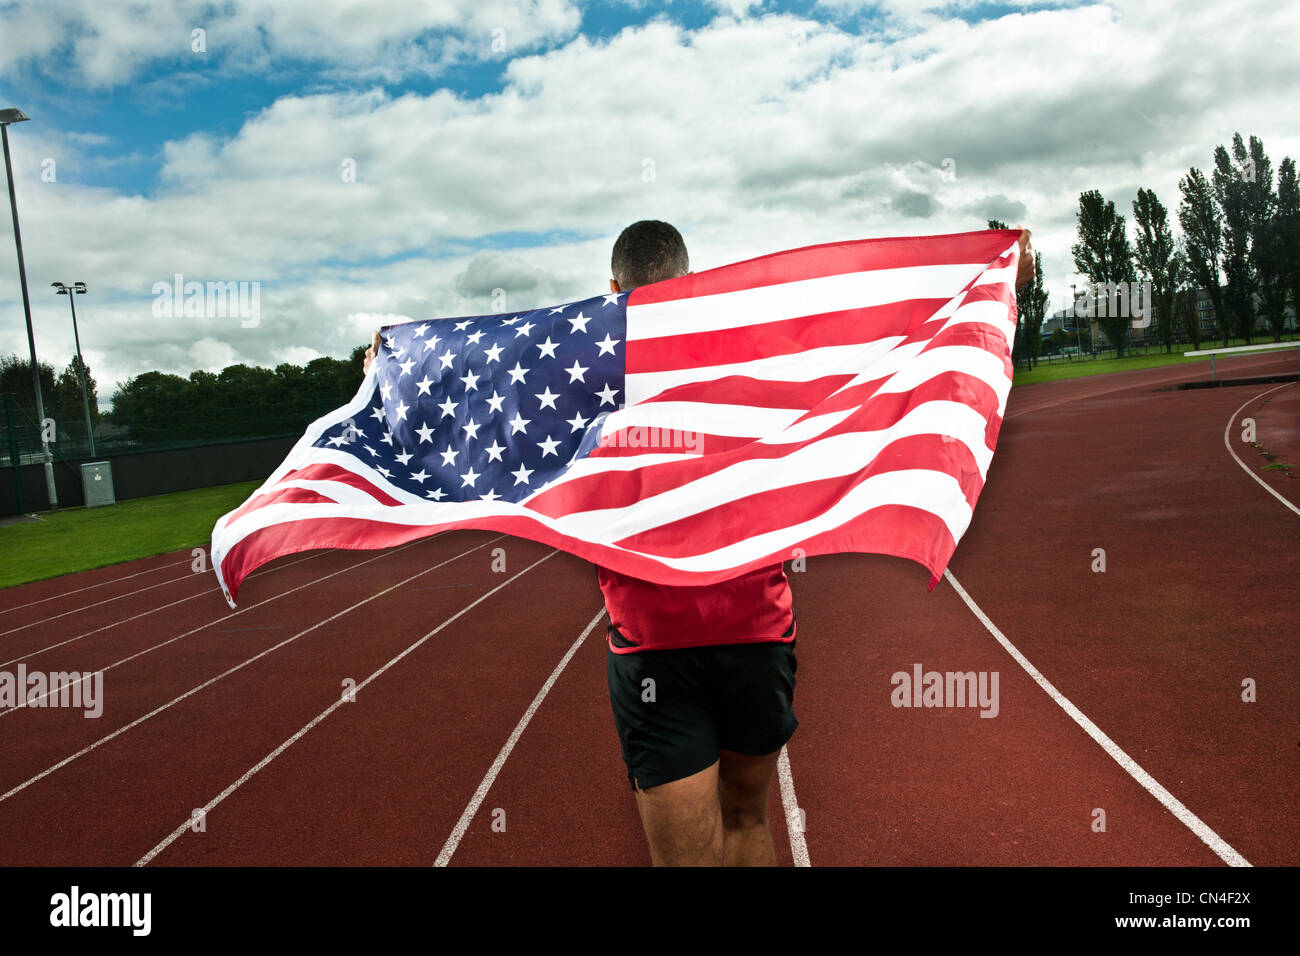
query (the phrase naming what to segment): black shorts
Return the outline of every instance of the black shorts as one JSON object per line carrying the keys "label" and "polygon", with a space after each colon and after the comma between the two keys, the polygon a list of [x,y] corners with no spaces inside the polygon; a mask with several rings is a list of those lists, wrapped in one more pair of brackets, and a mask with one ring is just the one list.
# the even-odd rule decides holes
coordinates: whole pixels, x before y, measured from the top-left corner
{"label": "black shorts", "polygon": [[631,786],[645,789],[692,775],[718,761],[722,749],[748,755],[766,755],[781,749],[799,725],[793,711],[796,663],[793,640],[615,654],[607,649],[607,666],[611,703]]}

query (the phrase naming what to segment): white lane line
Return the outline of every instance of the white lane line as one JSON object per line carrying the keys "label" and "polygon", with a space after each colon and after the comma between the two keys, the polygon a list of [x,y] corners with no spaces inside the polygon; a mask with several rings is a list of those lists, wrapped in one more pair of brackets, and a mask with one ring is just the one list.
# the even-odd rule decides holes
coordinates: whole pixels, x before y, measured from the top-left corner
{"label": "white lane line", "polygon": [[[237,615],[245,610],[250,610],[318,583],[362,565],[378,559],[384,555],[380,555],[312,580],[249,606],[193,628],[179,635],[138,651],[105,666],[92,671],[85,671],[82,677],[75,681],[67,682],[38,695],[29,696],[13,707],[0,709],[0,718],[26,706],[37,706],[42,699],[60,693],[65,686],[70,688],[89,679],[96,673],[103,673],[160,648],[168,645]],[[71,643],[82,638],[154,612],[149,611],[128,619],[111,624],[79,636],[42,649],[49,650]],[[280,566],[280,568],[287,568],[320,555],[312,555]],[[1,665],[2,667],[15,661],[23,660],[42,651],[37,651]],[[170,604],[154,610],[160,610],[173,606]],[[401,547],[411,547],[415,542]]]}
{"label": "white lane line", "polygon": [[1274,497],[1295,514],[1300,515],[1300,507],[1288,500],[1251,470],[1237,454],[1231,445],[1229,437],[1238,416],[1247,406],[1272,392],[1286,387],[1293,383],[1284,383],[1257,395],[1241,405],[1230,417],[1224,431],[1224,445],[1240,467]]}
{"label": "white lane line", "polygon": [[[411,653],[447,626],[530,570],[558,552],[552,551],[467,605],[395,656],[355,687],[354,692],[359,692],[403,658]],[[337,709],[347,699],[340,695],[338,699],[206,804],[202,811],[204,816],[278,756]],[[139,860],[134,866],[143,867],[192,827],[193,818],[186,820]],[[501,535],[479,546],[483,547],[505,535]],[[413,579],[408,578],[390,590]]]}
{"label": "white lane line", "polygon": [[549,676],[512,732],[473,795],[438,855],[433,866],[445,868],[457,848],[481,804],[514,747],[544,699],[570,660],[587,637],[605,615],[605,610],[603,606],[574,642]]}
{"label": "white lane line", "polygon": [[1158,782],[1050,683],[1002,633],[972,599],[949,570],[945,569],[944,574],[967,606],[994,637],[1048,695],[1055,702],[1134,779],[1151,794],[1225,862],[1232,866],[1251,866],[1242,856]]}
{"label": "white lane line", "polygon": [[490,540],[419,572],[301,631],[276,645],[272,646],[202,683],[118,729],[104,736],[1,795],[0,802],[4,801],[54,772],[177,704],[228,676],[296,640],[300,637],[328,623],[416,578],[477,550],[498,539]]}
{"label": "white lane line", "polygon": [[191,580],[195,578],[195,572],[191,572],[179,577],[175,578],[86,605],[56,614],[1,632],[0,637],[8,635],[76,613],[129,597],[133,597],[146,591],[180,581]]}
{"label": "white lane line", "polygon": [[794,865],[798,867],[811,867],[804,833],[805,816],[799,808],[794,788],[787,747],[783,746],[778,757],[778,773],[782,803],[789,835]]}
{"label": "white lane line", "polygon": [[[88,631],[76,636],[39,649],[27,652],[17,657],[4,662],[0,662],[0,668],[31,658],[37,655],[75,642],[84,638],[175,606],[185,602],[208,594],[219,593],[213,590],[206,590],[195,594],[139,613],[127,618],[116,621]],[[316,553],[278,566],[270,569],[271,572],[289,567],[319,557],[321,553]],[[227,618],[223,618],[208,623],[216,623]],[[257,574],[264,569],[258,569]],[[5,711],[0,711],[1,716]],[[229,617],[234,615],[225,615]]]}
{"label": "white lane line", "polygon": [[[185,564],[192,564],[192,558],[187,558],[180,561],[162,565],[142,571],[64,592],[23,604],[2,609],[8,612],[67,597],[74,594],[126,580],[146,574]],[[45,582],[27,582],[32,584]],[[24,585],[15,585],[19,587]]]}

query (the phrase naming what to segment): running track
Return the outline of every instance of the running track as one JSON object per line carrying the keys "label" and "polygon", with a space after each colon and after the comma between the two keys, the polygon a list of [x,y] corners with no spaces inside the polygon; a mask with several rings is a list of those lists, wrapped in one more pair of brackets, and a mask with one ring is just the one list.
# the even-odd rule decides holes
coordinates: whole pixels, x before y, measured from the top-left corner
{"label": "running track", "polygon": [[[1192,364],[1014,389],[981,505],[943,583],[927,594],[925,570],[897,559],[860,554],[813,558],[793,579],[800,622],[796,732],[771,807],[778,852],[784,864],[1274,865],[1299,863],[1300,647],[1296,640],[1300,482],[1281,471],[1246,473],[1264,459],[1240,440],[1240,418],[1255,416],[1265,450],[1296,463],[1300,384],[1159,392],[1158,387],[1208,373]],[[35,706],[0,712],[0,865],[641,865],[649,862],[608,707],[600,597],[590,565],[532,542],[464,531],[384,552],[320,552],[283,558],[249,578],[237,613],[226,607],[210,572],[194,574],[183,551],[0,592],[0,670],[104,671],[104,715]],[[890,675],[918,663],[926,670],[999,672],[999,716],[983,720],[974,709],[894,709]],[[1292,353],[1223,361],[1223,374],[1241,376],[1294,371]],[[1243,678],[1257,683],[1257,702],[1241,701]],[[494,548],[505,548],[506,572],[492,571]],[[1106,572],[1092,571],[1096,548],[1105,549]]]}

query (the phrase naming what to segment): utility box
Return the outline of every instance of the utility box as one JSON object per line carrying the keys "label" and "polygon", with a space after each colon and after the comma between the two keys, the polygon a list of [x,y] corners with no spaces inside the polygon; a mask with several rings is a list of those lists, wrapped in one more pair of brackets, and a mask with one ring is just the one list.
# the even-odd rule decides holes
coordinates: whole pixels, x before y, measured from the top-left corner
{"label": "utility box", "polygon": [[82,463],[81,467],[84,501],[87,508],[114,504],[115,500],[111,470],[111,463],[107,461]]}

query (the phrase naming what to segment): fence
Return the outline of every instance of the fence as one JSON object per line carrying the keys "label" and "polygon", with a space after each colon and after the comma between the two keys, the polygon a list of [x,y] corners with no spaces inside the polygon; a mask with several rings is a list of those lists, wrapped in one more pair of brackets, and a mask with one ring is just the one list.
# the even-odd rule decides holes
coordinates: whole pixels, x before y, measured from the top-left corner
{"label": "fence", "polygon": [[[282,408],[223,410],[211,419],[186,415],[183,409],[176,410],[173,421],[153,422],[142,428],[136,423],[105,419],[94,427],[95,454],[91,456],[84,418],[47,419],[57,494],[61,507],[83,504],[79,464],[87,460],[107,460],[112,463],[115,496],[124,499],[263,478],[275,468],[312,420],[337,406],[322,404],[316,409]],[[48,509],[41,428],[14,395],[0,396],[0,516]]]}

